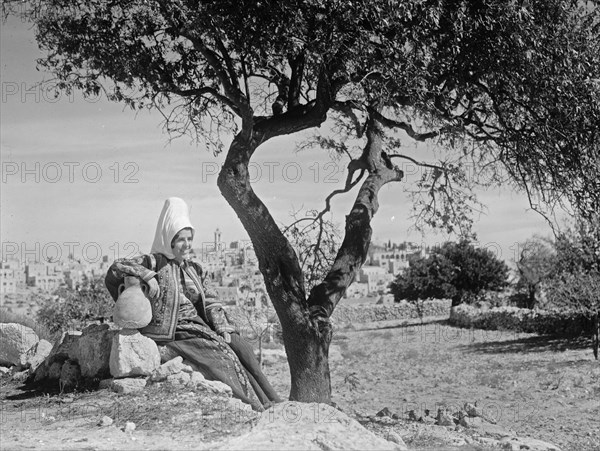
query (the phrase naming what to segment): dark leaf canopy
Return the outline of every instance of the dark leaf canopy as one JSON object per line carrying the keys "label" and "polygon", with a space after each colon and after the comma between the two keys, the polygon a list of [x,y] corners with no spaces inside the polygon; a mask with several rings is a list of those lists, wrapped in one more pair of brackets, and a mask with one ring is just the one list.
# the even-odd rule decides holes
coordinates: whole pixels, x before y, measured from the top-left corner
{"label": "dark leaf canopy", "polygon": [[[357,113],[374,116],[389,130],[401,130],[417,140],[434,140],[444,148],[456,148],[481,163],[490,161],[495,172],[507,171],[512,181],[528,192],[533,208],[567,202],[580,216],[600,209],[600,195],[597,180],[600,169],[600,10],[596,1],[580,2],[567,0],[485,1],[296,0],[283,2],[264,0],[161,1],[153,0],[44,0],[29,2],[23,14],[35,22],[38,42],[48,53],[38,64],[56,75],[61,89],[79,88],[92,95],[105,90],[109,98],[137,108],[158,107],[165,115],[168,130],[176,134],[189,132],[205,139],[217,151],[222,150],[221,139],[226,131],[235,131],[241,126],[248,139],[266,139],[320,125],[329,111],[336,110],[350,123],[357,123],[356,136],[362,135]],[[6,1],[2,6],[9,11],[14,2]]]}

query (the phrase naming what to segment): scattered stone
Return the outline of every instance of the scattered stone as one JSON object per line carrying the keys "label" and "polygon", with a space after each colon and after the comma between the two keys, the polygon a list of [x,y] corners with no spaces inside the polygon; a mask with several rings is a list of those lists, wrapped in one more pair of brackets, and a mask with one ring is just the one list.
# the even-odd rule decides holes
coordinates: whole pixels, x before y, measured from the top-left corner
{"label": "scattered stone", "polygon": [[142,378],[125,378],[123,379],[114,379],[110,385],[110,389],[115,392],[121,394],[126,394],[135,392],[140,391],[144,389],[146,385],[146,380]]}
{"label": "scattered stone", "polygon": [[136,428],[136,424],[132,422],[126,422],[124,427],[124,431],[125,433],[129,433],[131,434]]}
{"label": "scattered stone", "polygon": [[25,369],[29,369],[29,373],[33,374],[49,355],[53,347],[51,343],[44,339],[41,339],[28,350],[20,355],[19,363],[21,368]]}
{"label": "scattered stone", "polygon": [[178,357],[178,355],[176,351],[169,347],[164,345],[162,346],[158,346],[159,351],[161,358],[161,363],[165,363],[177,357]]}
{"label": "scattered stone", "polygon": [[408,450],[407,446],[400,435],[394,431],[389,431],[387,436],[387,440],[397,444],[400,448],[402,450]]}
{"label": "scattered stone", "polygon": [[388,407],[384,407],[383,409],[376,413],[377,418],[378,417],[382,417],[386,416],[388,417],[392,417],[392,413],[389,409]]}
{"label": "scattered stone", "polygon": [[81,372],[79,366],[75,361],[67,360],[61,367],[61,369],[59,381],[59,385],[62,391],[69,391],[75,389],[78,385],[81,378]]}
{"label": "scattered stone", "polygon": [[12,380],[18,382],[25,382],[29,374],[27,370],[24,371],[16,372],[12,374]]}
{"label": "scattered stone", "polygon": [[233,410],[237,413],[241,415],[250,416],[255,416],[259,414],[253,410],[251,405],[245,403],[239,399],[235,398],[229,398],[227,402],[228,408]]}
{"label": "scattered stone", "polygon": [[191,379],[191,377],[189,373],[183,372],[179,372],[179,373],[168,375],[166,381],[169,383],[175,385],[185,385],[189,383]]}
{"label": "scattered stone", "polygon": [[73,396],[74,395],[65,395],[67,396],[62,396],[59,400],[60,403],[68,404],[73,403],[75,399]]}
{"label": "scattered stone", "polygon": [[193,373],[195,371],[193,367],[187,364],[184,364],[181,371],[188,373]]}
{"label": "scattered stone", "polygon": [[196,385],[196,387],[204,389],[212,393],[219,394],[223,394],[230,397],[232,396],[232,389],[226,384],[222,382],[218,381],[214,381],[204,380]]}
{"label": "scattered stone", "polygon": [[410,410],[408,413],[408,419],[411,421],[418,421],[419,419],[417,415],[414,410]]}
{"label": "scattered stone", "polygon": [[436,423],[436,418],[430,416],[426,416],[424,417],[420,417],[419,420],[421,422],[428,425],[435,425]]}
{"label": "scattered stone", "polygon": [[111,418],[107,416],[103,416],[99,422],[98,421],[98,426],[103,427],[111,426],[114,422],[115,421]]}
{"label": "scattered stone", "polygon": [[110,356],[113,336],[119,331],[113,328],[108,324],[103,324],[99,325],[95,324],[87,327],[82,331],[82,334],[77,343],[77,355],[76,359],[80,366],[82,376],[88,378],[101,378],[110,374]]}
{"label": "scattered stone", "polygon": [[10,368],[4,367],[5,366],[0,366],[0,375],[5,375],[9,373],[10,373]]}
{"label": "scattered stone", "polygon": [[206,380],[203,374],[197,371],[195,371],[191,373],[190,378],[190,385],[196,386],[197,385],[206,381]]}
{"label": "scattered stone", "polygon": [[483,413],[481,409],[476,404],[469,403],[465,403],[463,410],[464,410],[466,414],[470,417],[483,417]]}
{"label": "scattered stone", "polygon": [[453,426],[455,425],[454,420],[454,418],[450,412],[444,409],[438,409],[438,414],[436,420],[436,424],[440,425],[441,426]]}
{"label": "scattered stone", "polygon": [[544,441],[531,438],[521,437],[511,437],[509,438],[505,438],[499,441],[499,444],[505,449],[517,450],[540,451],[561,451],[557,446],[550,443]]}
{"label": "scattered stone", "polygon": [[460,419],[459,424],[464,427],[466,428],[473,429],[480,429],[482,426],[484,422],[482,418],[480,417],[473,417],[465,416]]}
{"label": "scattered stone", "polygon": [[168,376],[179,373],[182,371],[184,365],[183,363],[183,359],[180,355],[174,358],[161,365],[152,372],[149,379],[152,382],[159,382],[167,380]]}
{"label": "scattered stone", "polygon": [[154,370],[160,366],[160,354],[156,343],[151,339],[142,335],[139,331],[131,329],[125,329],[116,333],[112,340],[112,345],[109,360],[109,366],[111,375],[116,378],[134,376],[146,376],[151,374]]}
{"label": "scattered stone", "polygon": [[20,356],[28,350],[39,341],[39,338],[33,329],[17,323],[0,323],[0,363],[4,366],[20,365]]}

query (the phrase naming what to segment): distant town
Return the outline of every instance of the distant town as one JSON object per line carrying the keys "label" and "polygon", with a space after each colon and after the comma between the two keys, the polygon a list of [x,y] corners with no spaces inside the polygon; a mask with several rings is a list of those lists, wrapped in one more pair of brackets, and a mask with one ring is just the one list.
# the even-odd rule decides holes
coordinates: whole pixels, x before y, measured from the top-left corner
{"label": "distant town", "polygon": [[[221,233],[218,228],[214,233],[214,243],[204,243],[201,249],[193,249],[195,259],[199,260],[206,274],[207,282],[217,291],[222,302],[231,305],[259,307],[269,300],[254,250],[249,241],[233,241],[228,243],[221,241]],[[61,287],[67,287],[73,290],[80,289],[93,280],[103,278],[113,261],[104,255],[98,262],[91,262],[69,258],[65,261],[22,261],[13,257],[0,261],[0,306],[9,307],[16,302],[30,311],[35,310],[35,306],[23,306],[23,300],[18,300],[18,295],[31,291],[50,293]],[[388,287],[397,275],[407,268],[411,260],[418,257],[425,257],[429,252],[429,248],[409,242],[395,243],[389,241],[383,244],[372,243],[369,249],[367,260],[360,271],[357,280],[348,288],[345,297],[358,302],[391,302]]]}

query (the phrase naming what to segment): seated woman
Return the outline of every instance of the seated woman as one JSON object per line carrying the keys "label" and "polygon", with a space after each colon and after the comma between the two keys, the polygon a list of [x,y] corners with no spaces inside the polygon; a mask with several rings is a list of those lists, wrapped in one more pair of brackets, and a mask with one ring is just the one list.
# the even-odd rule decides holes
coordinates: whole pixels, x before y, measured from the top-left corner
{"label": "seated woman", "polygon": [[229,323],[214,291],[207,289],[204,282],[205,276],[199,263],[190,259],[194,232],[189,217],[188,207],[182,199],[173,197],[166,200],[158,222],[151,253],[134,258],[116,260],[109,269],[104,282],[115,301],[119,294],[119,288],[126,276],[136,276],[148,286],[147,294],[152,306],[152,321],[145,327],[140,329],[141,333],[166,346],[171,354],[182,356],[208,379],[221,381],[231,387],[234,396],[251,405],[257,410],[263,410],[264,406],[281,400],[263,374],[251,348],[239,335]]}

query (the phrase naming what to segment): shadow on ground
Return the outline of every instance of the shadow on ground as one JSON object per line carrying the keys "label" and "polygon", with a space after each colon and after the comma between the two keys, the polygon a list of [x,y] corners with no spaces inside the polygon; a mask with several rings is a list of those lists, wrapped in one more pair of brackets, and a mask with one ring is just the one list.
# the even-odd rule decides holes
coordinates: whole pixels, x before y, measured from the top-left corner
{"label": "shadow on ground", "polygon": [[458,350],[469,353],[494,354],[515,353],[548,352],[562,352],[572,350],[589,349],[591,354],[592,341],[591,337],[558,337],[545,335],[543,336],[535,336],[506,340],[476,342],[469,344],[459,346]]}
{"label": "shadow on ground", "polygon": [[405,320],[397,320],[383,321],[371,323],[357,324],[354,325],[354,331],[378,331],[418,327],[432,325],[449,325],[447,318],[443,319],[436,318],[434,319],[426,319],[421,322],[417,319]]}

